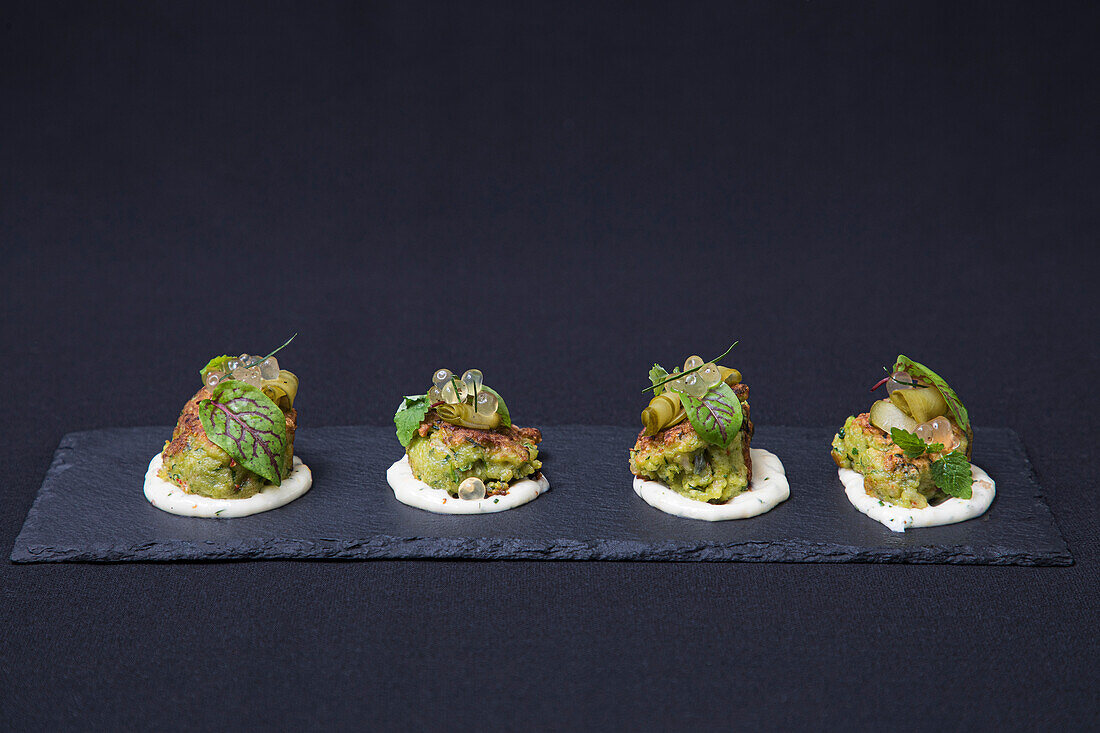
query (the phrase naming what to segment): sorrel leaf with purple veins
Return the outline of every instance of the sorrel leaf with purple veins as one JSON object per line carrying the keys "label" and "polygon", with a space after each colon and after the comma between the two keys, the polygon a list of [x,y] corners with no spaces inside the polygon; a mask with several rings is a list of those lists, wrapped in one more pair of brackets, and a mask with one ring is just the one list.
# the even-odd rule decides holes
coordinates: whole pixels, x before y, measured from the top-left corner
{"label": "sorrel leaf with purple veins", "polygon": [[209,439],[247,469],[257,474],[273,484],[280,485],[286,468],[286,419],[282,409],[258,388],[237,380],[223,380],[214,387],[211,398],[200,401],[198,408],[200,420]]}
{"label": "sorrel leaf with purple veins", "polygon": [[694,397],[687,393],[680,393],[680,397],[688,419],[697,434],[707,442],[727,448],[733,441],[743,422],[743,414],[740,401],[730,387],[723,382],[719,382],[700,398]]}
{"label": "sorrel leaf with purple veins", "polygon": [[926,381],[936,388],[942,395],[956,424],[965,431],[970,431],[970,423],[967,410],[953,389],[937,374],[925,366],[900,354],[894,366],[895,371],[902,370],[909,374],[913,378]]}

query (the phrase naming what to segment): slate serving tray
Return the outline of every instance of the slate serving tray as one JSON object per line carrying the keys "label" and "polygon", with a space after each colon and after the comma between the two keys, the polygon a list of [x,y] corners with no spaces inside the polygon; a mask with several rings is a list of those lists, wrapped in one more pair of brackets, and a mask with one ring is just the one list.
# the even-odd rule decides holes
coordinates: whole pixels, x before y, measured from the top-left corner
{"label": "slate serving tray", "polygon": [[827,451],[834,430],[759,426],[752,444],[775,452],[784,461],[792,497],[770,512],[754,519],[710,523],[669,516],[647,505],[633,493],[626,457],[637,431],[620,427],[564,426],[545,428],[542,456],[552,491],[521,508],[490,515],[440,516],[397,503],[385,479],[386,468],[403,454],[389,427],[303,428],[296,437],[296,452],[313,469],[314,485],[309,493],[284,508],[244,518],[213,520],[178,517],[153,508],[142,495],[143,477],[149,461],[171,433],[170,427],[97,430],[65,435],[11,553],[13,562],[218,560],[296,558],[440,558],[594,560],[943,563],[1010,565],[1069,565],[1074,561],[1043,499],[1020,440],[1010,429],[978,429],[973,460],[997,481],[997,499],[982,518],[960,524],[895,533],[857,512],[848,502]]}

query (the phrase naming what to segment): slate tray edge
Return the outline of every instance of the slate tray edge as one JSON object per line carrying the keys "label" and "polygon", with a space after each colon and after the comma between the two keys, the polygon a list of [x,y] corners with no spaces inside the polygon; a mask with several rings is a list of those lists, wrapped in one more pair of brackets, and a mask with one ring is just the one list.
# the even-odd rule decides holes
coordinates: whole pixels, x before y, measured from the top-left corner
{"label": "slate tray edge", "polygon": [[1061,523],[1056,513],[1047,501],[1042,489],[1038,474],[1032,459],[1032,454],[1017,431],[1011,428],[1003,428],[1006,432],[1010,433],[1024,459],[1030,479],[1035,488],[1033,498],[1046,509],[1050,516],[1056,534],[1061,544],[1061,549],[1065,556],[1066,561],[1057,564],[1065,566],[1071,566],[1075,564],[1075,558],[1066,539]]}
{"label": "slate tray edge", "polygon": [[434,559],[681,562],[740,562],[988,565],[992,566],[1067,566],[1074,563],[1071,554],[1050,553],[1042,557],[1027,553],[995,554],[966,547],[925,547],[909,552],[852,546],[798,542],[763,542],[695,544],[610,541],[581,541],[568,539],[537,543],[524,539],[460,539],[377,536],[361,541],[269,540],[218,548],[207,547],[202,543],[149,543],[138,546],[120,545],[89,552],[75,548],[24,546],[13,551],[11,561],[18,564],[53,562],[169,562],[180,561]]}

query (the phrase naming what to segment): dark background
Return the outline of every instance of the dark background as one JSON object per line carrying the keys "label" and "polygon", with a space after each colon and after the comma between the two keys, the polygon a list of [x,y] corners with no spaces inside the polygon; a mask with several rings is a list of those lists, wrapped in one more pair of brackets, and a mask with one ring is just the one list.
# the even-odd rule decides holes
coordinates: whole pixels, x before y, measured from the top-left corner
{"label": "dark background", "polygon": [[649,363],[715,355],[740,338],[731,358],[753,388],[753,416],[760,424],[833,425],[870,402],[867,390],[899,351],[932,365],[958,388],[977,423],[1020,432],[1077,564],[1071,568],[479,562],[268,562],[215,564],[0,566],[0,723],[15,728],[354,725],[543,728],[742,726],[1080,729],[1097,722],[1097,313],[1097,7],[1093,4],[779,2],[755,5],[308,3],[299,4],[137,3],[9,5],[0,17],[1,465],[0,545],[6,557],[62,434],[100,426],[171,425],[209,355],[266,350],[299,333],[281,361],[301,376],[300,426],[388,422],[400,394],[423,390],[433,369],[480,367],[522,424],[634,424]]}

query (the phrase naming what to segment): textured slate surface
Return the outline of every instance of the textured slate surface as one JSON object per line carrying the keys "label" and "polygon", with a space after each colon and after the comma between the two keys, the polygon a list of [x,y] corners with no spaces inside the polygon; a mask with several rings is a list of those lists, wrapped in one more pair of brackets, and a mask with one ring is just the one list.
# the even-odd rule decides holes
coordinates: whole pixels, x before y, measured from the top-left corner
{"label": "textured slate surface", "polygon": [[543,456],[552,491],[526,506],[500,514],[460,517],[435,515],[398,504],[385,481],[385,469],[402,454],[388,427],[312,427],[299,433],[296,450],[313,471],[314,487],[306,496],[279,510],[232,520],[205,520],[173,516],[149,506],[141,490],[148,459],[161,448],[170,428],[129,428],[66,434],[12,551],[13,562],[302,558],[433,558],[712,561],[956,563],[961,564],[1068,565],[1073,560],[1043,500],[1019,438],[1009,429],[978,430],[974,460],[997,480],[998,496],[987,515],[962,524],[896,534],[855,511],[847,501],[826,450],[833,430],[759,426],[753,445],[775,451],[785,463],[792,497],[770,513],[750,520],[708,523],[672,517],[649,507],[633,494],[625,455],[636,433],[628,428],[583,426],[545,428]]}

